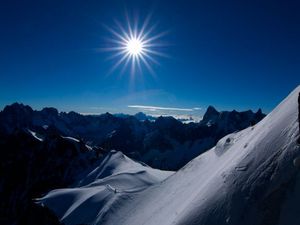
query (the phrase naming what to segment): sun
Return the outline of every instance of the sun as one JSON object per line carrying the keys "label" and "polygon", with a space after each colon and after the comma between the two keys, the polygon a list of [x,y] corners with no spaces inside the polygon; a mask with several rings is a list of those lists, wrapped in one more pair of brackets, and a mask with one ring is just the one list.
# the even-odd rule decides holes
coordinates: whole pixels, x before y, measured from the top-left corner
{"label": "sun", "polygon": [[141,56],[139,55],[143,54],[144,45],[142,41],[138,39],[134,38],[131,38],[133,39],[128,40],[126,44],[126,49],[129,54],[133,56]]}
{"label": "sun", "polygon": [[156,58],[163,56],[163,57],[168,56],[159,50],[165,45],[160,42],[160,38],[168,32],[155,33],[156,25],[157,24],[151,25],[150,20],[150,16],[147,16],[143,23],[140,23],[137,19],[132,22],[126,13],[125,27],[120,23],[115,20],[115,27],[106,27],[113,36],[109,41],[111,46],[104,49],[107,51],[113,52],[110,59],[118,58],[110,72],[112,72],[117,68],[123,65],[123,72],[127,67],[131,66],[131,74],[135,74],[137,72],[137,68],[142,74],[142,68],[144,67],[148,69],[153,75],[154,73],[152,66],[154,64],[159,64]]}

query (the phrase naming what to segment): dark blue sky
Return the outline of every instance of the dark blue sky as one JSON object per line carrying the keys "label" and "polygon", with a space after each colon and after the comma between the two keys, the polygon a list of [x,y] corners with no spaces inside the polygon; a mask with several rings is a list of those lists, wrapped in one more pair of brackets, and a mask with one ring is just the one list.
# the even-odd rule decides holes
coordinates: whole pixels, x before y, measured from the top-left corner
{"label": "dark blue sky", "polygon": [[[207,105],[213,105],[222,110],[236,109],[240,110],[251,109],[256,110],[260,107],[267,113],[300,82],[300,1],[223,1],[189,1],[118,1],[114,0],[100,1],[53,1],[2,1],[0,9],[0,86],[1,90],[0,107],[17,101],[39,108],[46,106],[53,106],[66,111],[73,110],[85,113],[93,113],[107,111],[115,112],[119,111],[132,113],[141,109],[128,107],[128,105],[140,105],[192,109],[188,111],[169,110],[168,113],[202,114]],[[141,20],[150,12],[154,13],[150,22],[159,22],[155,32],[170,31],[160,41],[169,44],[161,49],[170,58],[156,57],[161,65],[152,65],[156,79],[143,67],[143,74],[137,74],[133,80],[127,70],[120,77],[120,70],[116,70],[107,77],[107,73],[116,61],[106,60],[112,53],[95,50],[104,46],[109,46],[107,40],[111,35],[103,25],[114,26],[114,19],[123,22],[125,9],[131,15],[139,13]],[[204,110],[194,110],[195,106]]]}

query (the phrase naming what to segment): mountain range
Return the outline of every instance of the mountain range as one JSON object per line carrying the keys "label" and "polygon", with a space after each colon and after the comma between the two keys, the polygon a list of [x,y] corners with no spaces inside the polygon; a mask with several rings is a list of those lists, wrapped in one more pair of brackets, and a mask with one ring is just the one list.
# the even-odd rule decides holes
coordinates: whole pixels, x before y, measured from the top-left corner
{"label": "mountain range", "polygon": [[36,200],[39,205],[46,206],[52,210],[64,224],[69,225],[81,224],[108,225],[116,224],[129,225],[155,225],[159,224],[170,225],[284,225],[298,225],[300,221],[300,212],[299,208],[300,196],[300,147],[298,142],[299,136],[299,116],[297,98],[300,102],[300,85],[269,114],[257,124],[238,132],[231,133],[220,139],[214,147],[192,160],[176,172],[154,171],[142,163],[134,162],[120,152],[112,151],[107,153],[100,165],[91,170],[82,178],[68,188],[53,190],[43,197]]}
{"label": "mountain range", "polygon": [[117,116],[107,113],[100,115],[84,115],[74,112],[65,113],[61,112],[54,108],[45,108],[40,111],[34,110],[29,106],[21,104],[16,103],[6,106],[0,113],[0,133],[9,135],[20,129],[26,128],[31,130],[42,136],[45,129],[54,131],[59,135],[73,137],[83,141],[89,145],[100,147],[107,151],[113,149],[121,151],[132,158],[146,163],[154,168],[172,170],[177,170],[183,166],[193,158],[204,152],[208,149],[214,146],[219,139],[230,133],[241,130],[255,124],[261,120],[265,116],[260,109],[255,114],[251,111],[238,112],[234,110],[230,112],[228,111],[218,112],[214,107],[209,106],[203,117],[203,120],[198,123],[190,123],[186,124],[172,117],[160,117],[150,121],[143,113],[139,113],[134,116],[127,116],[123,117]]}
{"label": "mountain range", "polygon": [[[178,170],[191,160],[215,145],[221,138],[230,133],[235,132],[254,125],[266,116],[259,110],[255,113],[249,110],[244,112],[230,111],[218,112],[214,107],[210,106],[199,123],[190,123],[186,124],[172,117],[160,117],[150,120],[140,113],[134,116],[117,116],[107,113],[100,115],[82,115],[75,112],[59,112],[54,108],[45,108],[40,111],[34,110],[29,106],[17,103],[4,107],[0,114],[0,127],[1,171],[0,186],[1,190],[0,217],[1,224],[60,224],[58,219],[63,220],[54,209],[49,210],[41,200],[40,205],[34,204],[32,200],[53,189],[71,187],[76,188],[105,186],[104,193],[108,190],[114,193],[124,189],[130,192],[139,192],[162,181],[175,173],[161,171],[156,169]],[[148,167],[145,163],[155,168]],[[105,201],[99,205],[104,205]]]}

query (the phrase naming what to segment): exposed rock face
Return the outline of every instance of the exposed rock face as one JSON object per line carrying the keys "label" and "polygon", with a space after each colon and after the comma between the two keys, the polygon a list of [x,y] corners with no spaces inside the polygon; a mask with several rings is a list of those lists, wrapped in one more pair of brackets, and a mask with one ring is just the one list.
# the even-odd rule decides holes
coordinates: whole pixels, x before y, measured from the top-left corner
{"label": "exposed rock face", "polygon": [[142,161],[155,168],[171,170],[177,170],[183,166],[189,161],[205,151],[215,145],[219,139],[230,133],[241,130],[255,124],[261,120],[265,115],[259,110],[255,113],[250,110],[245,112],[229,111],[218,112],[214,107],[209,106],[201,122],[185,124],[172,117],[158,117],[154,122],[150,122],[146,115],[141,113],[134,116],[130,116],[120,117],[107,113],[97,116],[86,116],[73,112],[66,113],[57,111],[55,108],[48,107],[40,111],[33,110],[28,106],[16,103],[5,107],[0,114],[0,132],[8,134],[13,133],[15,129],[29,128],[38,133],[40,128],[48,126],[55,132],[66,136],[70,136],[81,139],[93,145],[101,146],[107,150],[115,149],[123,152],[133,158]]}
{"label": "exposed rock face", "polygon": [[91,166],[98,161],[98,150],[90,148],[83,143],[82,141],[67,137],[61,137],[57,130],[49,128],[45,129],[41,128],[38,133],[32,131],[27,129],[17,129],[11,134],[0,134],[0,147],[1,151],[0,164],[0,224],[16,224],[20,225],[31,224],[59,224],[51,213],[41,207],[37,207],[32,203],[32,199],[40,196],[44,193],[54,188],[65,187],[73,182],[79,176],[81,171]]}
{"label": "exposed rock face", "polygon": [[[0,147],[1,151],[0,166],[0,224],[31,224],[35,223],[44,224],[55,224],[50,213],[41,208],[32,206],[32,199],[54,188],[65,187],[73,182],[79,171],[87,168],[97,161],[102,152],[96,147],[87,147],[86,143],[101,146],[108,150],[115,149],[122,151],[135,159],[141,160],[157,168],[177,170],[189,161],[211,147],[222,137],[229,133],[246,127],[261,120],[265,115],[260,112],[255,113],[251,111],[243,112],[219,112],[212,107],[209,107],[202,123],[185,124],[171,117],[159,117],[153,123],[147,119],[143,121],[139,120],[134,116],[120,118],[108,113],[97,116],[84,116],[74,112],[65,113],[49,107],[37,112],[27,105],[15,103],[0,111]],[[42,216],[37,220],[32,220],[31,216],[38,212]]]}
{"label": "exposed rock face", "polygon": [[209,106],[206,111],[206,112],[203,117],[203,120],[201,120],[205,123],[206,121],[206,123],[218,117],[220,114],[213,106]]}
{"label": "exposed rock face", "polygon": [[[119,163],[120,155],[114,159],[112,164],[104,160],[105,166],[100,165],[101,173],[97,182],[92,181],[93,186],[85,186],[52,191],[39,201],[54,211],[57,216],[67,225],[76,225],[79,221],[84,224],[105,225],[119,224],[126,225],[155,225],[159,224],[168,225],[299,225],[300,217],[300,210],[299,206],[300,198],[300,147],[297,143],[298,135],[298,95],[300,90],[300,86],[285,99],[265,118],[253,127],[229,134],[220,140],[214,147],[192,160],[185,166],[165,179],[146,188],[132,191],[132,185],[140,183],[133,179],[116,179],[124,170],[125,174],[131,166],[125,168]],[[209,121],[214,127],[221,114]],[[236,112],[230,112],[225,118],[235,118]],[[114,183],[108,183],[110,175],[114,176]],[[130,191],[120,188],[120,183],[124,186],[130,187]],[[102,171],[106,174],[106,167],[109,172],[107,177],[102,177]],[[103,184],[111,185],[104,189]],[[93,176],[98,173],[93,170]],[[115,152],[110,155],[117,156]],[[110,171],[116,171],[115,175]]]}

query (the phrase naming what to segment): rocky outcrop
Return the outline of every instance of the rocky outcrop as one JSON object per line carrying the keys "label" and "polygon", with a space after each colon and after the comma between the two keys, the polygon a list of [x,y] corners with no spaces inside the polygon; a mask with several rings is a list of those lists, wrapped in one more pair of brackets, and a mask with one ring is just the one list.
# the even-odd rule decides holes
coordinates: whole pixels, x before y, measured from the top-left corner
{"label": "rocky outcrop", "polygon": [[183,166],[192,159],[216,144],[219,139],[230,133],[241,130],[255,124],[265,116],[260,109],[255,113],[250,110],[242,112],[232,111],[227,111],[219,112],[213,106],[209,106],[203,117],[203,120],[198,123],[191,123],[185,124],[172,117],[158,117],[152,122],[149,121],[146,115],[141,113],[137,115],[123,117],[117,116],[107,113],[96,116],[86,116],[73,112],[66,113],[57,111],[59,110],[49,107],[39,111],[32,110],[31,107],[16,103],[4,108],[0,115],[0,132],[9,134],[13,133],[15,129],[27,128],[37,132],[43,132],[40,127],[50,127],[55,132],[65,136],[70,136],[84,140],[92,145],[96,145],[108,150],[115,149],[121,151],[135,159],[142,161],[156,168],[172,170],[177,170]]}
{"label": "rocky outcrop", "polygon": [[[32,199],[39,197],[46,192],[54,188],[65,187],[73,182],[79,176],[81,171],[90,167],[97,163],[100,153],[98,149],[93,149],[87,146],[81,141],[73,138],[61,136],[56,130],[49,127],[46,129],[41,128],[38,133],[25,128],[17,129],[11,134],[0,134],[0,147],[1,151],[0,164],[0,224],[16,224],[20,225],[25,224],[57,224],[51,213],[44,209],[33,205]],[[33,219],[35,213],[39,214]]]}

